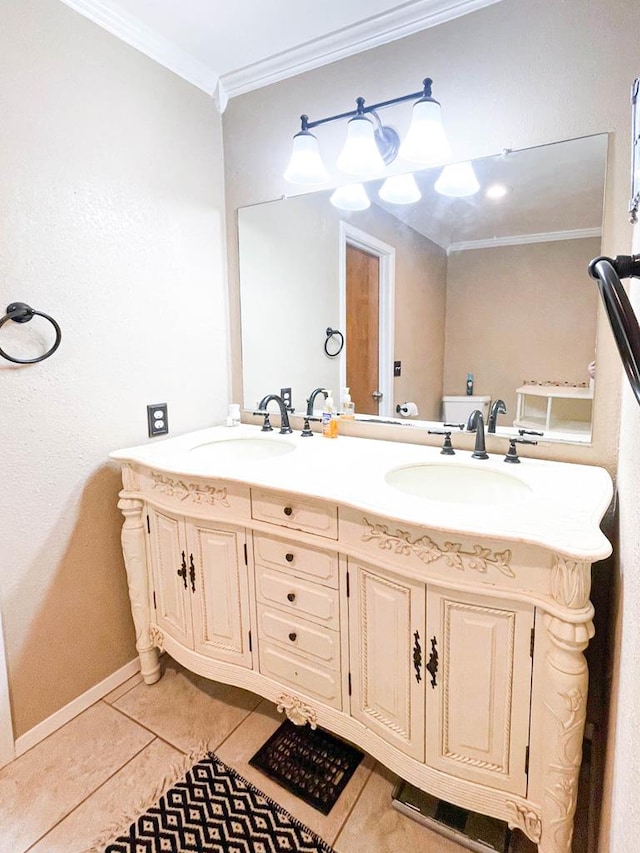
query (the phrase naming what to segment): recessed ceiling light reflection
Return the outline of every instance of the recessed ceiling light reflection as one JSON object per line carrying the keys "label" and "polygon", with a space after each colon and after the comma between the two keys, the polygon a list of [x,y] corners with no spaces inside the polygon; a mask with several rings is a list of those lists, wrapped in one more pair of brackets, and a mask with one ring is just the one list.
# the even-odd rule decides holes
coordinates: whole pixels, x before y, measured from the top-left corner
{"label": "recessed ceiling light reflection", "polygon": [[370,205],[369,199],[362,183],[352,183],[337,188],[332,194],[330,198],[331,204],[337,208],[352,211],[359,211],[367,209]]}

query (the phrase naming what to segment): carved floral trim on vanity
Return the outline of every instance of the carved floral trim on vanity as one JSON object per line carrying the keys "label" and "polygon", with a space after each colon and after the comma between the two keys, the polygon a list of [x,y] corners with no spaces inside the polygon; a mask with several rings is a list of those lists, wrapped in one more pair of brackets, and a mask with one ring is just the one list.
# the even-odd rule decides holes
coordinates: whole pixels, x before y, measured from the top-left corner
{"label": "carved floral trim on vanity", "polygon": [[536,844],[540,842],[542,831],[542,824],[540,814],[534,810],[529,806],[512,801],[507,801],[506,806],[514,813],[512,818],[509,822],[510,829],[516,827],[522,830],[527,837]]}
{"label": "carved floral trim on vanity", "polygon": [[156,647],[160,652],[164,652],[164,635],[161,629],[155,624],[151,624],[149,630],[150,637],[152,645]]}
{"label": "carved floral trim on vanity", "polygon": [[485,573],[492,567],[511,578],[516,575],[510,565],[511,551],[493,552],[489,549],[479,545],[473,546],[473,551],[463,551],[461,543],[445,542],[443,548],[427,535],[412,539],[408,532],[397,529],[395,533],[391,533],[385,524],[372,524],[363,518],[364,531],[362,535],[363,541],[376,541],[380,550],[393,550],[395,554],[403,556],[416,556],[423,562],[427,564],[443,557],[449,566],[463,571],[467,569]]}
{"label": "carved floral trim on vanity", "polygon": [[287,694],[282,694],[277,701],[277,711],[280,713],[285,713],[289,720],[295,725],[300,726],[308,723],[312,730],[317,729],[317,713],[312,707],[305,703],[298,697]]}
{"label": "carved floral trim on vanity", "polygon": [[561,605],[575,609],[583,608],[588,604],[590,592],[591,578],[591,569],[590,564],[581,561],[568,559],[554,553],[551,582],[552,597]]}
{"label": "carved floral trim on vanity", "polygon": [[153,482],[153,488],[171,497],[178,497],[181,501],[189,500],[198,504],[208,503],[212,504],[219,503],[225,507],[230,507],[227,495],[227,489],[206,485],[198,485],[174,479],[151,471]]}

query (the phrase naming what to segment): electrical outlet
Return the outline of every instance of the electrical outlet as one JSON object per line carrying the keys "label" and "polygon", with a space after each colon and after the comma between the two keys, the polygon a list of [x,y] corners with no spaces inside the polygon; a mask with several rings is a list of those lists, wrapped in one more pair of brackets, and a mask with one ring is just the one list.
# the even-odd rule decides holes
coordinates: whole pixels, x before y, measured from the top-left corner
{"label": "electrical outlet", "polygon": [[394,371],[393,373],[394,377],[400,377],[401,375],[401,361],[394,361]]}
{"label": "electrical outlet", "polygon": [[168,425],[168,407],[167,403],[160,403],[147,405],[148,433],[149,437],[154,437],[168,434],[169,430]]}
{"label": "electrical outlet", "polygon": [[286,408],[290,410],[292,409],[292,391],[291,387],[286,388],[280,388],[280,395],[283,401]]}

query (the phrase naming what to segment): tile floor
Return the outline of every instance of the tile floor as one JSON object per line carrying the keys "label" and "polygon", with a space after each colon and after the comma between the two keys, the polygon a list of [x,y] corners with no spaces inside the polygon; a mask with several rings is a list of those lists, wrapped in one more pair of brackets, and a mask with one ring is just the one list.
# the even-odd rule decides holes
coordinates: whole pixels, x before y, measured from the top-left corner
{"label": "tile floor", "polygon": [[[120,828],[124,817],[158,796],[158,788],[169,773],[192,763],[188,755],[207,744],[218,756],[324,838],[339,853],[394,853],[400,849],[426,853],[463,853],[463,848],[398,813],[390,806],[395,777],[367,755],[329,815],[325,817],[248,765],[248,760],[284,719],[272,704],[251,693],[192,675],[165,655],[163,678],[150,688],[136,676],[0,771],[0,853],[86,853],[105,830]],[[536,848],[520,835],[513,846],[513,853],[529,853]]]}

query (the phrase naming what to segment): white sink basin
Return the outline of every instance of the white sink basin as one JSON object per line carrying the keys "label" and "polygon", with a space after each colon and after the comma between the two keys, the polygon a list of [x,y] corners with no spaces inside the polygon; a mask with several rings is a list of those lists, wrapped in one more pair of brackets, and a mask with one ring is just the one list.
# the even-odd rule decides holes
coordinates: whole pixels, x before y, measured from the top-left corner
{"label": "white sink basin", "polygon": [[418,464],[394,468],[386,474],[385,479],[389,485],[409,495],[429,500],[461,504],[497,504],[519,502],[533,494],[530,486],[511,474],[479,467],[482,463],[477,467],[440,464]]}
{"label": "white sink basin", "polygon": [[279,438],[253,437],[240,437],[236,438],[222,439],[195,446],[188,452],[192,456],[196,456],[205,460],[210,459],[229,461],[253,461],[286,455],[296,449],[296,445],[288,440]]}

